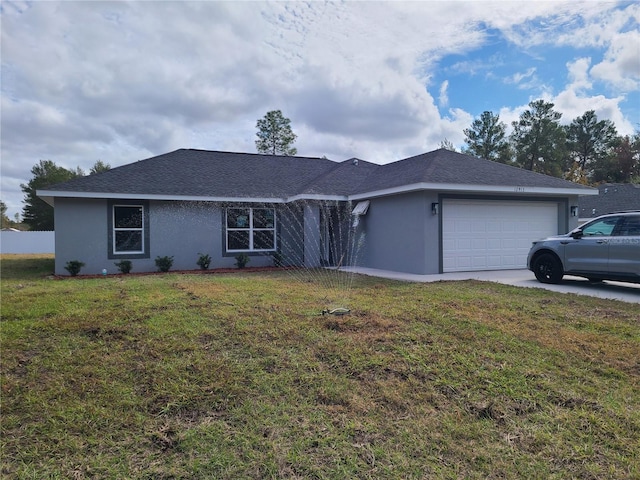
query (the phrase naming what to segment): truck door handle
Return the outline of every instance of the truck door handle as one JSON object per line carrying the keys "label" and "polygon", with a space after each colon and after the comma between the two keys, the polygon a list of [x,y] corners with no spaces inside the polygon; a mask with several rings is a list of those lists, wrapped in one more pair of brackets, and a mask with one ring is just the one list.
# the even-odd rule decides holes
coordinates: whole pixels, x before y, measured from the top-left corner
{"label": "truck door handle", "polygon": [[607,244],[608,242],[608,240],[600,239],[602,240],[597,240],[596,243],[599,244]]}

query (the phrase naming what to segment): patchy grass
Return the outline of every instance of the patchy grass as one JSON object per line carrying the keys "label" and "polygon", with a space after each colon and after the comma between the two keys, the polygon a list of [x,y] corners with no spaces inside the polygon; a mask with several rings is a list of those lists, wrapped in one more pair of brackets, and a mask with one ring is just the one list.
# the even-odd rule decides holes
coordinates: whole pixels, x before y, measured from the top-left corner
{"label": "patchy grass", "polygon": [[[242,273],[201,275],[175,274],[57,280],[47,276],[52,270],[52,259],[2,257],[2,414],[0,438],[3,478],[582,478],[639,478],[640,474],[640,313],[634,304],[473,281],[412,284],[355,276],[348,292],[339,292],[303,272]],[[351,314],[343,316],[320,315],[321,310],[346,294]]]}

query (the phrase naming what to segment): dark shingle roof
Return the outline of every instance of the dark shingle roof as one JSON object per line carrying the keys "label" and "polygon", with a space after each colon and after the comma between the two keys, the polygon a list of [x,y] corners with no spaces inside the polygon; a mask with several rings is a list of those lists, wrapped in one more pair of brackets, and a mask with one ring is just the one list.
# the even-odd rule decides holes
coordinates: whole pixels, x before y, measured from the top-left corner
{"label": "dark shingle roof", "polygon": [[51,189],[56,191],[75,192],[192,196],[284,198],[296,194],[315,178],[336,167],[336,163],[328,159],[225,152],[183,149],[115,168],[101,174],[82,177],[57,185]]}
{"label": "dark shingle roof", "polygon": [[115,168],[103,173],[78,178],[50,187],[46,191],[92,194],[122,194],[224,198],[254,198],[285,199],[298,196],[324,195],[342,197],[417,184],[452,184],[494,186],[512,186],[584,189],[589,188],[560,179],[442,149],[383,165],[379,165],[353,158],[339,163],[323,158],[281,156],[186,149],[175,151]]}
{"label": "dark shingle roof", "polygon": [[581,218],[590,218],[605,214],[628,210],[636,210],[640,211],[640,185],[634,184],[603,184],[598,187],[599,195],[595,196],[581,196],[579,199],[579,209]]}
{"label": "dark shingle roof", "polygon": [[558,188],[589,188],[558,178],[549,176],[507,165],[443,149],[408,158],[385,165],[371,176],[365,184],[360,186],[368,191],[373,191],[420,183],[478,185],[489,186],[512,186]]}
{"label": "dark shingle roof", "polygon": [[358,159],[353,158],[338,164],[332,169],[315,179],[303,189],[300,193],[309,195],[314,194],[327,194],[348,196],[353,193],[359,185],[365,183],[370,176],[382,166]]}

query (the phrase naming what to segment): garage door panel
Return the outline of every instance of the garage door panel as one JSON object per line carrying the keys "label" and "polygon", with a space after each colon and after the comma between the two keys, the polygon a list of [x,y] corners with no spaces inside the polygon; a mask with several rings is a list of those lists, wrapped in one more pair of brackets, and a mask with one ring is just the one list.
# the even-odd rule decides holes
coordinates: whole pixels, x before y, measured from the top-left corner
{"label": "garage door panel", "polygon": [[471,239],[466,238],[464,239],[457,239],[455,242],[455,248],[460,251],[470,251],[472,248],[472,243]]}
{"label": "garage door panel", "polygon": [[443,253],[443,271],[447,272],[494,269],[517,269],[526,267],[526,257],[532,241],[538,238],[557,234],[557,204],[553,202],[527,202],[513,201],[444,199],[442,209]]}
{"label": "garage door panel", "polygon": [[501,222],[493,221],[488,221],[486,225],[486,231],[491,232],[500,231],[504,228]]}
{"label": "garage door panel", "polygon": [[485,232],[487,231],[487,227],[486,223],[477,221],[473,221],[471,228],[471,231],[475,232],[476,231],[481,232]]}
{"label": "garage door panel", "polygon": [[490,238],[485,241],[485,245],[486,244],[488,249],[493,250],[498,250],[502,249],[502,243],[500,239]]}
{"label": "garage door panel", "polygon": [[503,261],[502,256],[498,255],[495,255],[491,256],[491,255],[487,257],[488,261],[488,266],[492,269],[498,269],[503,265]]}

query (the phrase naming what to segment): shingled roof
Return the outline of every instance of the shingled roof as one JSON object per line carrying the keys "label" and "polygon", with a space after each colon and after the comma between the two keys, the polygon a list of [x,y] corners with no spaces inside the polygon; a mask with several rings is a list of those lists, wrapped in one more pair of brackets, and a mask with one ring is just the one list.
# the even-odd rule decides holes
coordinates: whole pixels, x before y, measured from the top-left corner
{"label": "shingled roof", "polygon": [[104,173],[77,178],[48,188],[55,191],[103,194],[122,194],[160,196],[210,197],[223,198],[246,197],[285,198],[297,194],[315,179],[340,165],[327,159],[210,151],[187,149],[181,149],[175,151],[108,170]]}
{"label": "shingled roof", "polygon": [[473,186],[480,187],[526,187],[557,189],[584,189],[586,193],[594,189],[558,178],[487,160],[443,149],[433,151],[384,165],[378,169],[359,187],[360,191],[372,192],[414,185],[418,186],[422,185],[445,186],[460,185],[468,188]]}
{"label": "shingled roof", "polygon": [[600,215],[629,210],[635,210],[640,211],[640,185],[634,184],[603,184],[598,187],[599,195],[595,196],[588,196],[580,197],[579,204],[580,218],[592,218]]}
{"label": "shingled roof", "polygon": [[240,199],[270,201],[289,201],[302,198],[348,199],[391,190],[430,188],[458,185],[465,188],[476,187],[558,189],[569,190],[573,193],[596,193],[593,189],[564,180],[442,149],[383,165],[376,164],[353,158],[340,163],[323,158],[282,156],[185,149],[172,152],[111,169],[103,173],[81,177],[40,190],[38,194],[49,201],[54,197],[143,198],[222,200]]}

